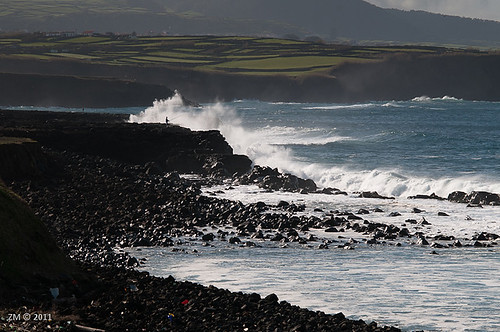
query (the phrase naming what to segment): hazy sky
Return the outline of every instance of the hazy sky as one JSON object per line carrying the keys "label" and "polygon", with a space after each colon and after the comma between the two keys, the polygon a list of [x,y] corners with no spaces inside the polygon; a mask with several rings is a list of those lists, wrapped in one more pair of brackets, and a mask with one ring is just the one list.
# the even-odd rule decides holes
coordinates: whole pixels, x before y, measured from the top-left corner
{"label": "hazy sky", "polygon": [[500,21],[500,0],[364,0],[381,7],[388,8],[395,8],[407,10],[415,9],[416,10],[423,10],[438,13],[461,16],[480,18]]}

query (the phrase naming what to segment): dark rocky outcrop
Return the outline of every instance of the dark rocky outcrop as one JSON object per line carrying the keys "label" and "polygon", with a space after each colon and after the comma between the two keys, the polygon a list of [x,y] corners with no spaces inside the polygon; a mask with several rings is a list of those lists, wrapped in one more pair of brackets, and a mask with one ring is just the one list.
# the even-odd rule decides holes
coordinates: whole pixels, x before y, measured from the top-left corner
{"label": "dark rocky outcrop", "polygon": [[230,176],[235,173],[241,174],[250,170],[251,162],[246,156],[234,155],[232,149],[221,134],[217,131],[196,132],[185,128],[163,124],[141,124],[125,123],[125,115],[94,114],[88,117],[84,114],[72,113],[0,111],[0,119],[4,120],[0,126],[0,135],[18,137],[28,137],[37,141],[44,146],[60,150],[66,150],[112,158],[121,161],[134,164],[154,163],[157,168],[164,171],[170,171],[174,170],[185,173],[197,173]]}
{"label": "dark rocky outcrop", "polygon": [[360,198],[365,198],[382,199],[396,199],[393,197],[387,197],[379,194],[375,191],[370,191],[372,192],[361,192],[359,195]]}
{"label": "dark rocky outcrop", "polygon": [[43,153],[39,144],[31,139],[12,137],[0,137],[0,178],[7,181],[20,178],[31,178],[40,176],[42,173],[47,171],[49,167],[49,162]]}
{"label": "dark rocky outcrop", "polygon": [[464,192],[458,191],[450,193],[448,197],[448,201],[460,203],[467,203],[472,205],[470,206],[481,205],[500,205],[500,195],[488,192],[482,191],[474,191],[468,194]]}
{"label": "dark rocky outcrop", "polygon": [[446,200],[446,198],[441,197],[437,195],[434,193],[433,193],[429,195],[420,194],[412,196],[409,196],[408,199],[429,199],[442,200]]}
{"label": "dark rocky outcrop", "polygon": [[314,181],[310,179],[303,179],[291,174],[279,172],[277,168],[273,169],[269,167],[263,167],[255,165],[250,173],[246,174],[239,178],[239,184],[256,184],[260,187],[266,189],[276,191],[280,190],[284,191],[308,193],[317,191],[317,187]]}

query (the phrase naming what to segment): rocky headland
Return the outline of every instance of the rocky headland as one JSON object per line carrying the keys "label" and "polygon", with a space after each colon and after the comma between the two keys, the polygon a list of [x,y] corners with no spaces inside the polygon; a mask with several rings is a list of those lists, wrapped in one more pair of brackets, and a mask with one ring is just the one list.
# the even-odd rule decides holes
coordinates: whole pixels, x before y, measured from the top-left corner
{"label": "rocky headland", "polygon": [[[42,228],[34,235],[26,237],[23,215],[1,215],[19,226],[9,237],[14,240],[26,239],[35,243],[50,243],[50,237],[74,263],[57,263],[49,274],[39,273],[33,275],[19,271],[30,280],[25,281],[7,273],[3,263],[0,272],[2,295],[0,302],[1,329],[74,330],[94,330],[121,331],[125,330],[224,331],[397,331],[392,327],[378,327],[376,323],[348,320],[343,314],[329,315],[299,308],[279,299],[274,295],[242,294],[167,278],[157,278],[135,270],[142,263],[119,248],[134,246],[180,246],[179,238],[187,234],[205,242],[219,240],[238,245],[252,246],[251,237],[262,237],[272,241],[307,243],[323,248],[328,244],[303,234],[311,227],[365,227],[368,232],[388,226],[354,223],[353,213],[322,218],[294,215],[304,207],[284,202],[272,207],[262,203],[248,204],[202,195],[201,186],[220,182],[222,178],[232,177],[236,181],[260,182],[271,190],[277,189],[312,192],[318,190],[313,182],[262,168],[255,168],[250,174],[251,162],[247,157],[236,155],[218,132],[196,132],[169,125],[141,125],[125,123],[125,116],[111,115],[2,111],[0,115],[0,135],[4,144],[0,144],[0,175],[9,187],[23,198],[34,212],[29,218]],[[34,312],[46,314],[52,321],[14,320],[7,318]],[[41,257],[28,260],[27,267],[52,257],[56,251],[50,247],[36,250]],[[29,211],[25,203],[14,203],[2,200],[2,213],[18,205]],[[178,172],[203,174],[208,177],[192,180],[180,177]],[[231,225],[235,230],[234,234],[215,231],[218,225]],[[12,247],[2,251],[2,262],[10,254]],[[388,234],[408,235],[392,229]],[[2,193],[11,191],[1,186]]]}

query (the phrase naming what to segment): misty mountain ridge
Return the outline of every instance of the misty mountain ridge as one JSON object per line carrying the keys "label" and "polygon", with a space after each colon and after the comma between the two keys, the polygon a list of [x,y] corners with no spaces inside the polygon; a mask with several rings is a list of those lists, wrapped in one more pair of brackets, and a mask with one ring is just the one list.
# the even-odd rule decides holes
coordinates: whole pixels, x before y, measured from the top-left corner
{"label": "misty mountain ridge", "polygon": [[91,30],[98,32],[131,33],[165,33],[178,35],[189,34],[248,35],[273,36],[281,37],[294,35],[300,38],[314,35],[328,42],[373,43],[424,43],[495,47],[500,45],[500,22],[429,13],[421,11],[406,11],[394,9],[384,9],[360,0],[251,0],[125,0],[91,1],[61,0],[55,5],[53,1],[45,0],[32,1],[32,6],[28,6],[29,1],[20,3],[14,0],[6,0],[5,9],[0,15],[0,29],[5,31],[22,30],[32,31]]}

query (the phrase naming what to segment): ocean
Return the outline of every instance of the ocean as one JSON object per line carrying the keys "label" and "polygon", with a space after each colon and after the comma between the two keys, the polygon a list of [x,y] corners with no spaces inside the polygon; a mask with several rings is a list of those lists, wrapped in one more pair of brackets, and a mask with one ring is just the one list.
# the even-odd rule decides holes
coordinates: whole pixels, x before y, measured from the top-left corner
{"label": "ocean", "polygon": [[[164,122],[167,116],[171,123],[197,130],[218,129],[237,153],[248,155],[256,164],[270,166],[315,181],[319,187],[331,187],[346,191],[348,195],[301,194],[280,192],[269,193],[253,185],[236,186],[230,180],[220,186],[203,188],[204,194],[249,203],[261,201],[274,205],[283,200],[307,205],[304,214],[321,217],[331,210],[349,211],[382,209],[383,213],[372,213],[362,217],[371,221],[408,227],[412,233],[420,230],[428,236],[451,235],[468,245],[473,235],[482,232],[500,234],[500,207],[469,208],[464,204],[433,200],[409,199],[412,195],[433,193],[443,197],[454,191],[485,191],[500,193],[500,103],[462,100],[447,96],[440,98],[419,97],[406,101],[371,102],[351,104],[276,103],[244,100],[184,107],[179,94],[168,100],[158,101],[148,108],[85,110],[89,112],[105,111],[131,114],[132,122]],[[363,235],[358,233],[326,233],[322,230],[312,229],[314,235],[336,241],[351,238],[355,240],[354,250],[337,249],[319,250],[317,242],[306,245],[273,243],[256,239],[257,247],[241,247],[217,240],[207,247],[197,238],[181,238],[180,250],[173,251],[168,248],[130,248],[130,252],[138,258],[147,258],[147,263],[141,268],[159,276],[172,275],[176,278],[229,289],[233,291],[255,292],[265,295],[272,293],[293,304],[330,313],[343,312],[347,317],[397,326],[406,331],[500,331],[500,247],[438,249],[412,244],[415,239],[401,240],[398,247],[390,243],[374,246],[363,244]],[[395,200],[358,198],[359,191],[376,191]],[[426,218],[430,225],[409,225],[406,219]],[[418,216],[413,213],[414,207],[423,211]],[[391,217],[390,212],[398,212],[401,216]],[[437,216],[440,211],[448,216]]]}

